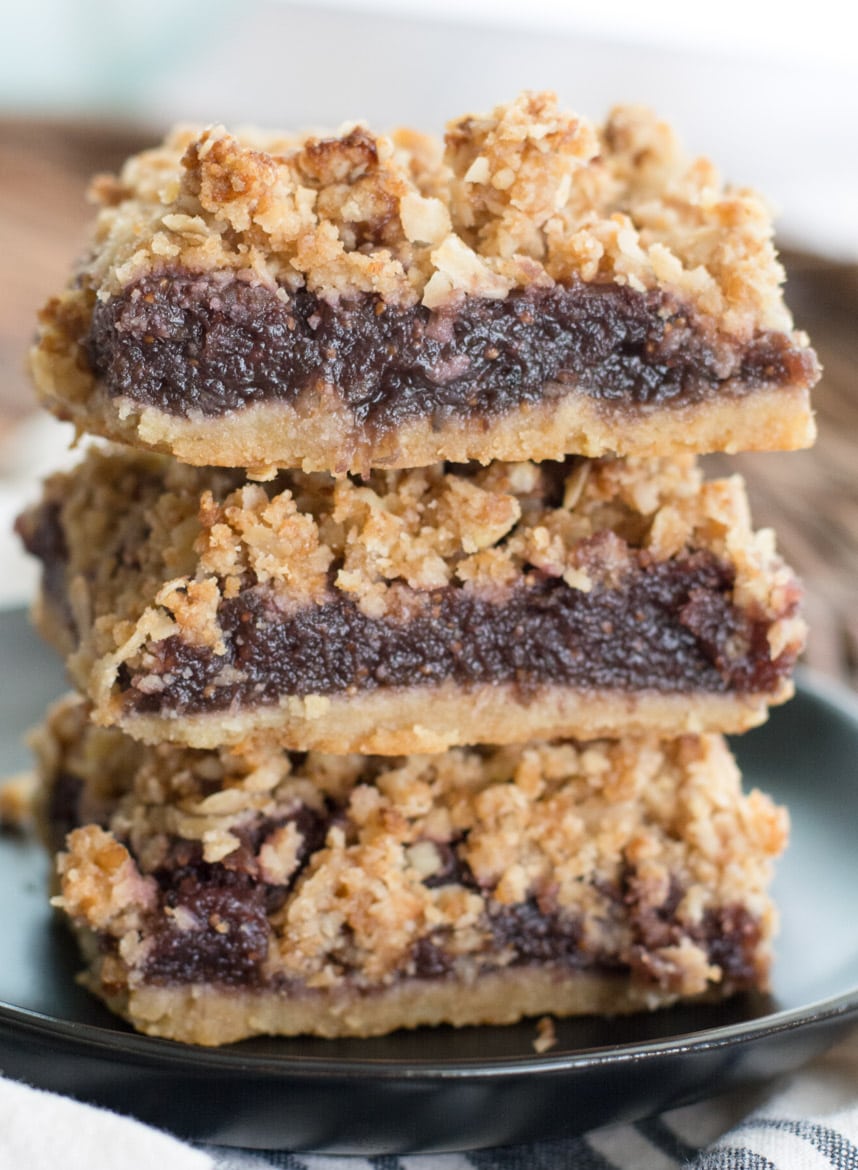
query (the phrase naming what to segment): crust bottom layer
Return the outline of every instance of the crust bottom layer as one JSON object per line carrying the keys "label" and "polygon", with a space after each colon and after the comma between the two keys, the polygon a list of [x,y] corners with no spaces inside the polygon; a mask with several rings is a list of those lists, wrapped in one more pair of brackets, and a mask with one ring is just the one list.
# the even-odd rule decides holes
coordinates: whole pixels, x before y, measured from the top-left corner
{"label": "crust bottom layer", "polygon": [[[87,986],[140,1032],[153,1036],[207,1046],[221,1045],[258,1035],[344,1037],[367,1037],[426,1026],[508,1025],[532,1016],[617,1015],[671,1006],[682,997],[656,987],[640,987],[624,975],[537,967],[485,973],[471,981],[413,979],[366,994],[319,991],[288,993],[271,990],[239,990],[201,984],[186,986],[141,986],[115,994],[100,983],[97,968],[86,977]],[[724,998],[734,990],[726,983],[695,998],[695,1002]]]}
{"label": "crust bottom layer", "polygon": [[81,430],[140,447],[171,454],[182,462],[197,466],[259,467],[296,467],[304,470],[363,473],[373,467],[395,469],[420,467],[439,462],[558,460],[571,453],[594,457],[609,455],[652,457],[697,453],[803,449],[814,442],[815,428],[806,387],[751,390],[745,395],[721,395],[690,406],[626,407],[603,403],[566,387],[546,386],[546,402],[518,407],[498,416],[456,420],[438,425],[430,418],[414,420],[374,437],[358,426],[333,389],[317,397],[313,406],[265,403],[242,407],[228,416],[181,418],[161,410],[109,397],[102,389],[81,403],[61,396],[43,378],[40,382],[43,404],[59,417],[73,422]]}
{"label": "crust bottom layer", "polygon": [[453,684],[350,696],[287,697],[281,704],[235,712],[221,711],[174,717],[129,713],[117,702],[116,709],[96,715],[99,722],[116,725],[136,739],[149,743],[172,742],[203,749],[238,744],[253,738],[295,750],[315,750],[335,753],[358,752],[388,755],[440,752],[454,745],[482,742],[504,745],[565,736],[583,740],[650,733],[671,737],[708,732],[739,733],[765,722],[768,706],[786,701],[793,694],[793,684],[785,679],[774,694],[664,694],[652,692],[578,691],[562,687],[543,687],[525,700],[513,684],[464,689]]}

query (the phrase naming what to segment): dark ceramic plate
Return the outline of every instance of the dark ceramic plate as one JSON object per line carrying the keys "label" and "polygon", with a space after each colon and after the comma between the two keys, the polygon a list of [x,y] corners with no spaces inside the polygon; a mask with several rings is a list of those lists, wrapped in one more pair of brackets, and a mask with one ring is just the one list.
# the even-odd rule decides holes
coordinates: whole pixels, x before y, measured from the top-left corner
{"label": "dark ceramic plate", "polygon": [[[634,1018],[559,1021],[557,1046],[545,1055],[535,1055],[533,1022],[507,1028],[421,1030],[367,1041],[256,1040],[213,1051],[135,1035],[73,983],[78,960],[69,937],[52,921],[45,899],[45,864],[35,843],[12,835],[0,836],[0,1066],[5,1074],[127,1113],[191,1139],[260,1148],[320,1149],[359,1153],[458,1150],[568,1135],[613,1121],[635,1119],[736,1085],[750,1084],[797,1067],[827,1047],[858,1017],[858,919],[854,904],[858,866],[854,830],[858,817],[858,703],[830,685],[804,678],[797,699],[735,745],[749,785],[757,784],[791,806],[794,837],[775,884],[783,919],[772,995],[742,997],[725,1005],[677,1009]],[[30,632],[22,613],[0,613],[3,680],[0,704],[0,773],[27,766],[21,735],[64,684],[57,663]]]}

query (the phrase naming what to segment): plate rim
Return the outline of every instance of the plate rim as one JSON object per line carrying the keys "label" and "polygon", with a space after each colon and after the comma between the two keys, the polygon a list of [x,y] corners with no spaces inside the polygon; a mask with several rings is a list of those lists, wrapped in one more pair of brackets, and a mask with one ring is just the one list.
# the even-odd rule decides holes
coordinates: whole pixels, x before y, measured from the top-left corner
{"label": "plate rim", "polygon": [[8,1023],[16,1031],[62,1039],[78,1055],[96,1055],[107,1048],[115,1056],[119,1053],[141,1065],[157,1065],[165,1071],[180,1072],[185,1068],[214,1073],[248,1073],[265,1080],[291,1077],[357,1080],[371,1074],[374,1078],[443,1081],[477,1077],[489,1079],[578,1071],[609,1065],[695,1053],[710,1052],[788,1033],[810,1025],[821,1025],[858,1015],[858,984],[847,991],[824,1000],[734,1024],[677,1034],[668,1038],[583,1049],[565,1054],[506,1057],[459,1058],[455,1063],[411,1058],[407,1061],[389,1057],[361,1058],[244,1053],[225,1047],[197,1046],[90,1024],[59,1020],[36,1011],[0,1003],[0,1027]]}
{"label": "plate rim", "polygon": [[[462,1057],[455,1060],[337,1055],[245,1053],[236,1048],[189,1045],[161,1038],[84,1022],[65,1020],[0,1000],[0,1029],[46,1038],[81,1056],[96,1056],[106,1049],[139,1065],[158,1065],[162,1070],[178,1072],[185,1068],[213,1074],[243,1072],[266,1080],[300,1076],[304,1078],[354,1080],[370,1075],[383,1080],[405,1077],[409,1082],[547,1075],[686,1054],[709,1052],[787,1033],[812,1025],[821,1025],[858,1016],[858,983],[849,989],[797,1007],[783,1009],[749,1019],[655,1039],[586,1048],[555,1054],[548,1053],[506,1057]],[[858,731],[858,697],[842,683],[803,666],[795,672],[795,692],[833,709]]]}

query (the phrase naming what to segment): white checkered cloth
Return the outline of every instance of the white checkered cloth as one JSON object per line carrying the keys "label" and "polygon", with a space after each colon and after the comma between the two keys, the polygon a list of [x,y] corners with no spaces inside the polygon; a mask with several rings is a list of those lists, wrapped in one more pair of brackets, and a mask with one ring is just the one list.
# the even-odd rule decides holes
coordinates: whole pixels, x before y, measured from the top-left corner
{"label": "white checkered cloth", "polygon": [[517,1147],[456,1154],[347,1157],[277,1151],[254,1152],[188,1145],[133,1120],[0,1079],[0,1170],[184,1170],[627,1170],[849,1170],[858,1170],[858,1031],[808,1068],[753,1094],[736,1093],[633,1124],[604,1128],[582,1137]]}

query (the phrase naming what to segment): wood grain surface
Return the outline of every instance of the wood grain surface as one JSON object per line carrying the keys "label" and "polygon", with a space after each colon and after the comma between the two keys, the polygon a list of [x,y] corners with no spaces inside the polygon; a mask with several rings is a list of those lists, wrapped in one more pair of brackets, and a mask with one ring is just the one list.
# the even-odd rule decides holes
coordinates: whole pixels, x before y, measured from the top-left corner
{"label": "wood grain surface", "polygon": [[[789,274],[787,296],[799,326],[809,331],[826,373],[814,396],[820,435],[815,448],[807,452],[711,457],[706,463],[720,472],[738,471],[747,479],[756,525],[775,527],[783,553],[805,580],[811,635],[806,656],[807,664],[858,687],[858,398],[858,268],[790,252],[785,258]],[[94,172],[116,169],[124,157],[159,138],[158,129],[42,120],[0,118],[0,432],[34,408],[23,362],[38,307],[63,285],[73,259],[81,247],[92,211],[84,199],[88,179]]]}

